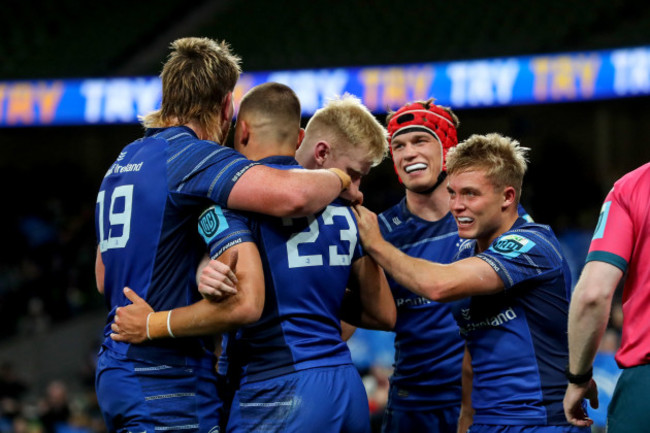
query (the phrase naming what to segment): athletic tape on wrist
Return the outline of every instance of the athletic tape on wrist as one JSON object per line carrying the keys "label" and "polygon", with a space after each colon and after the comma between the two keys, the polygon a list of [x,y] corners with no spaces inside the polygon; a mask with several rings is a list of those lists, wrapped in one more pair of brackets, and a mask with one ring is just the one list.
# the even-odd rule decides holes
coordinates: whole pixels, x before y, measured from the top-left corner
{"label": "athletic tape on wrist", "polygon": [[146,335],[148,340],[151,340],[150,332],[149,330],[149,326],[150,318],[153,313],[154,312],[150,312],[147,316],[146,321]]}
{"label": "athletic tape on wrist", "polygon": [[332,172],[338,176],[341,182],[341,191],[347,190],[350,187],[351,183],[351,179],[349,175],[340,169],[336,168],[329,168],[328,170]]}
{"label": "athletic tape on wrist", "polygon": [[167,319],[167,330],[170,337],[175,338],[174,334],[172,332],[170,324],[170,319],[172,311],[173,310],[169,310],[168,312]]}

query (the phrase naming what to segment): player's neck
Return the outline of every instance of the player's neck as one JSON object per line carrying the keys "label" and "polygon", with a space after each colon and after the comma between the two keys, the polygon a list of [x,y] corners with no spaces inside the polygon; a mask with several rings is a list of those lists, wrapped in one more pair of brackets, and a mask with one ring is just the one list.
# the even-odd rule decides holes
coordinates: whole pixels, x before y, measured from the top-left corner
{"label": "player's neck", "polygon": [[497,238],[506,232],[510,230],[517,220],[518,218],[518,213],[515,205],[514,209],[511,208],[507,210],[499,227],[497,231],[496,229],[489,237],[481,238],[477,238],[477,247],[478,253],[485,251],[494,241]]}
{"label": "player's neck", "polygon": [[296,149],[295,145],[282,142],[273,141],[269,140],[259,139],[257,133],[254,140],[253,138],[245,144],[236,145],[235,149],[239,151],[250,160],[257,161],[265,158],[277,156],[285,156],[295,158]]}
{"label": "player's neck", "polygon": [[266,150],[268,151],[259,152],[245,153],[244,156],[253,161],[258,161],[270,157],[285,156],[295,158],[295,152],[288,151],[286,152],[280,151],[279,149],[275,149],[275,151]]}
{"label": "player's neck", "polygon": [[425,194],[417,193],[406,189],[406,201],[407,207],[411,213],[424,220],[429,221],[437,221],[443,218],[449,211],[449,194],[446,190],[444,185],[440,185],[434,190]]}
{"label": "player's neck", "polygon": [[191,120],[183,126],[185,126],[193,130],[194,132],[200,140],[209,140],[214,141],[220,144],[224,144],[223,143],[222,137],[223,135],[221,130],[217,131],[218,136],[210,136],[206,130],[199,122],[195,120]]}

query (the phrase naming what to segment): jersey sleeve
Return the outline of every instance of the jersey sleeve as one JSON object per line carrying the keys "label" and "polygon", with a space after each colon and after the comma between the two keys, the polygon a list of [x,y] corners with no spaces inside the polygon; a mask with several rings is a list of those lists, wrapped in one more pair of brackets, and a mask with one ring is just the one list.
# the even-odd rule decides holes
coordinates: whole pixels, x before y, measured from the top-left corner
{"label": "jersey sleeve", "polygon": [[249,218],[242,214],[225,209],[217,205],[213,205],[204,211],[199,218],[198,229],[208,248],[211,259],[216,259],[228,249],[238,244],[245,242],[256,242],[251,230]]}
{"label": "jersey sleeve", "polygon": [[623,197],[615,185],[606,198],[601,209],[599,220],[592,239],[586,261],[602,261],[613,265],[625,272],[632,253],[634,242],[634,231],[633,224],[628,207]]}
{"label": "jersey sleeve", "polygon": [[503,282],[506,290],[527,281],[538,281],[553,277],[562,272],[562,257],[557,247],[544,236],[529,230],[521,230],[516,233],[508,232],[496,239],[488,249],[476,256],[489,264],[499,276]]}
{"label": "jersey sleeve", "polygon": [[225,207],[230,193],[235,184],[245,172],[258,163],[249,160],[235,150],[211,142],[199,141],[190,146],[182,147],[179,143],[178,148],[170,149],[168,164],[168,178],[170,191],[177,196],[187,195],[192,197],[196,196],[209,199],[220,206]]}

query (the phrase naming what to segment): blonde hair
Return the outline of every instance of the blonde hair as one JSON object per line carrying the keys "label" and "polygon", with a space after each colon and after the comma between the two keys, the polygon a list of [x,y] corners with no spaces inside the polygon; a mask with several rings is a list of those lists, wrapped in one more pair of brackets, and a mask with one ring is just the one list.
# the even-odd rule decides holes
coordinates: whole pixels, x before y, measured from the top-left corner
{"label": "blonde hair", "polygon": [[305,131],[306,137],[316,134],[330,138],[333,154],[344,153],[347,148],[366,148],[368,157],[372,162],[372,166],[376,166],[385,158],[388,153],[387,131],[358,98],[346,93],[342,96],[334,98],[328,101],[325,106],[316,111],[307,124]]}
{"label": "blonde hair", "polygon": [[164,127],[187,124],[191,121],[197,121],[209,137],[218,137],[221,133],[220,115],[223,102],[228,93],[232,92],[241,72],[239,57],[231,53],[229,45],[224,41],[219,42],[208,38],[188,37],[175,40],[170,46],[172,50],[161,72],[162,86],[162,104],[160,109],[148,114],[141,119],[144,127]]}
{"label": "blonde hair", "polygon": [[496,188],[511,186],[515,188],[517,204],[520,199],[524,174],[527,169],[527,154],[530,149],[520,146],[519,142],[511,138],[503,136],[497,133],[492,133],[485,135],[473,135],[463,142],[448,151],[446,163],[448,174],[450,175],[471,170],[482,169]]}

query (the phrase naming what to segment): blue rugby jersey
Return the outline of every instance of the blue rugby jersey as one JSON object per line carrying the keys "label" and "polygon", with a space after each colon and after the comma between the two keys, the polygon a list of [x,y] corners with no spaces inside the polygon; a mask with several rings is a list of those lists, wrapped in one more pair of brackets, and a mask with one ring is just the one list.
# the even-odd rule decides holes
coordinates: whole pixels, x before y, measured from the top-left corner
{"label": "blue rugby jersey", "polygon": [[[228,248],[241,242],[254,241],[258,246],[263,263],[266,291],[264,308],[260,321],[239,329],[234,342],[231,333],[225,343],[227,362],[221,355],[219,372],[226,375],[227,367],[240,366],[241,383],[262,380],[307,368],[351,364],[351,358],[347,345],[342,341],[339,314],[352,263],[362,255],[356,221],[350,208],[337,200],[320,213],[306,218],[282,219],[247,213],[234,212],[214,206],[204,212],[199,223],[199,230],[209,247],[211,257],[215,258]],[[278,168],[295,168],[296,161],[288,157],[272,157],[259,161],[267,165],[276,164]]]}
{"label": "blue rugby jersey", "polygon": [[[391,386],[398,389],[389,403],[392,408],[426,410],[461,404],[461,372],[464,344],[448,304],[435,302],[414,294],[398,284],[388,274],[387,276],[397,306],[397,320],[395,328],[395,355],[394,372],[391,378]],[[455,258],[460,243],[455,220],[450,212],[441,219],[434,222],[424,220],[412,214],[408,209],[404,200],[379,215],[379,226],[385,239],[406,254],[440,263],[449,263]]]}
{"label": "blue rugby jersey", "polygon": [[106,174],[101,185],[96,204],[96,233],[105,268],[105,298],[109,312],[104,333],[104,346],[124,356],[178,365],[199,362],[196,358],[207,355],[202,340],[195,338],[166,339],[137,345],[115,342],[109,338],[110,328],[116,308],[130,303],[122,293],[123,286],[128,286],[149,303],[156,311],[167,310],[191,304],[199,298],[195,280],[196,268],[205,250],[205,246],[196,230],[196,221],[202,210],[214,202],[225,206],[231,189],[242,174],[254,164],[235,151],[212,142],[199,140],[191,129],[182,126],[162,129],[149,129],[144,137],[126,146]]}
{"label": "blue rugby jersey", "polygon": [[[476,255],[495,270],[505,285],[505,291],[491,295],[476,296],[453,302],[452,309],[472,356],[473,378],[472,404],[475,411],[474,424],[525,425],[567,425],[562,404],[567,384],[564,373],[568,358],[567,321],[571,284],[569,267],[561,252],[559,244],[550,227],[527,222],[520,217],[510,230],[498,237],[487,250]],[[460,246],[459,259],[475,255],[476,240],[467,240]]]}

